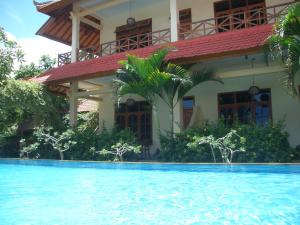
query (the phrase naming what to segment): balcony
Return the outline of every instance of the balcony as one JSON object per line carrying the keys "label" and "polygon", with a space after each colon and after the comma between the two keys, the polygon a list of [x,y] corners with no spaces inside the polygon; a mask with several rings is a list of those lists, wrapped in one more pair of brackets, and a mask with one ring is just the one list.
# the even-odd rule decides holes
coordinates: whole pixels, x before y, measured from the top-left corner
{"label": "balcony", "polygon": [[[255,5],[250,9],[241,9],[237,12],[220,16],[213,18],[190,23],[180,24],[178,33],[179,33],[178,40],[183,40],[197,38],[203,36],[226,32],[267,24],[272,24],[276,22],[278,18],[282,15],[288,6],[294,2],[266,7],[259,5]],[[129,37],[101,44],[100,47],[91,47],[84,49],[79,49],[77,52],[77,61],[84,61],[89,59],[98,58],[105,56],[150,46],[166,44],[171,42],[171,33],[170,28],[166,29]],[[58,66],[62,66],[71,63],[71,52],[68,52],[58,55]]]}
{"label": "balcony", "polygon": [[[76,52],[78,57],[77,61],[84,61],[89,59],[98,58],[103,56],[110,55],[117,53],[124,52],[145,47],[170,43],[171,37],[170,29],[166,29],[162,30],[153,32],[129,37],[101,44],[100,47],[90,47],[85,49],[81,49]],[[71,63],[71,51],[66,53],[60,54],[58,56],[58,67],[66,64]]]}

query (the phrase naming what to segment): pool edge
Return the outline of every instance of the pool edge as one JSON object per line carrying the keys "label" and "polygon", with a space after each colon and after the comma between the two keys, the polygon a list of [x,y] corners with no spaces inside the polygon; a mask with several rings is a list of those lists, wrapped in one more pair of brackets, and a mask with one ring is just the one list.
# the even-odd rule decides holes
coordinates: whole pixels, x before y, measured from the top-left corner
{"label": "pool edge", "polygon": [[112,164],[153,164],[178,165],[276,165],[299,165],[300,167],[300,162],[298,163],[230,163],[232,164],[224,163],[192,163],[172,162],[163,162],[151,161],[131,162],[124,162],[104,161],[95,161],[75,160],[66,160],[46,159],[30,159],[10,158],[1,158],[0,156],[0,162],[3,160],[10,160],[29,161],[46,161],[59,162],[64,163],[62,162],[73,163],[97,163],[101,164],[105,163]]}

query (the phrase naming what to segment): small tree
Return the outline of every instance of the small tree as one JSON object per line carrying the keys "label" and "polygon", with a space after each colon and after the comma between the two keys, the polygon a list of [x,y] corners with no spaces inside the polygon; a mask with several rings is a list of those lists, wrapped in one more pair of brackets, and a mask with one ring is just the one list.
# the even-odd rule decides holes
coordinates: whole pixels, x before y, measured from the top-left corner
{"label": "small tree", "polygon": [[[216,163],[216,159],[214,149],[218,149],[221,155],[223,163],[231,163],[233,158],[234,154],[238,152],[243,152],[246,150],[243,146],[244,145],[246,141],[245,138],[238,135],[236,130],[232,130],[224,136],[220,138],[216,138],[212,135],[201,137],[194,137],[194,142],[188,145],[191,146],[207,144],[210,146],[212,153],[215,164]],[[238,146],[242,146],[242,147],[239,148]]]}
{"label": "small tree", "polygon": [[41,127],[43,128],[39,128],[35,131],[35,135],[38,139],[38,141],[43,143],[50,144],[54,150],[58,151],[60,155],[60,159],[63,160],[64,158],[64,152],[68,151],[72,146],[76,144],[76,143],[77,142],[73,141],[74,131],[70,129],[60,133],[61,132],[54,131],[53,133],[53,128],[45,128]]}
{"label": "small tree", "polygon": [[123,161],[123,155],[128,152],[132,152],[137,153],[137,154],[141,152],[141,146],[139,145],[132,145],[122,141],[119,142],[115,144],[116,145],[111,146],[110,150],[104,149],[102,149],[99,153],[103,155],[107,155],[110,154],[115,155],[115,157],[114,161]]}
{"label": "small tree", "polygon": [[20,149],[21,147],[20,154],[20,158],[27,157],[25,158],[29,158],[29,154],[33,153],[33,152],[37,151],[40,145],[38,142],[31,144],[28,146],[26,146],[26,141],[25,139],[21,139],[20,142]]}

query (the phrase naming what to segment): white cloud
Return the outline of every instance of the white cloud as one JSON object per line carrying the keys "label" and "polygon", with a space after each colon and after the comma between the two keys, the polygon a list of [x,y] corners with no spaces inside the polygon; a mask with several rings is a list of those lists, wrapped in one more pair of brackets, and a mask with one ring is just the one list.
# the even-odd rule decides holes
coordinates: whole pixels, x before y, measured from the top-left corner
{"label": "white cloud", "polygon": [[67,52],[71,50],[69,46],[48,39],[43,37],[37,36],[34,37],[17,39],[17,41],[21,47],[25,54],[25,59],[26,63],[30,63],[32,62],[37,63],[42,55],[50,55],[51,58],[55,58],[57,59],[58,54]]}
{"label": "white cloud", "polygon": [[51,58],[56,58],[57,60],[58,54],[67,52],[71,51],[71,50],[70,46],[65,45],[55,41],[39,36],[24,38],[17,39],[16,36],[8,32],[6,32],[8,39],[11,40],[16,41],[18,44],[22,49],[25,54],[25,63],[28,64],[32,62],[37,64],[39,60],[42,55],[50,55]]}
{"label": "white cloud", "polygon": [[7,36],[8,40],[15,41],[17,40],[16,36],[8,32],[5,32]]}

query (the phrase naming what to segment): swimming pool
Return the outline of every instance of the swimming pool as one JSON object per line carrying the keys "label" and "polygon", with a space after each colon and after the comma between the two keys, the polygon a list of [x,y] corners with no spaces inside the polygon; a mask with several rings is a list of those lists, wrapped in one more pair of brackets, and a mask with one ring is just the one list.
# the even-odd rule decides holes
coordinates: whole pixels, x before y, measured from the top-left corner
{"label": "swimming pool", "polygon": [[126,224],[169,224],[173,225],[178,224],[300,224],[300,165],[206,165],[154,164],[122,164],[75,162],[65,162],[41,160],[34,161],[28,160],[0,160],[0,225],[45,225]]}

